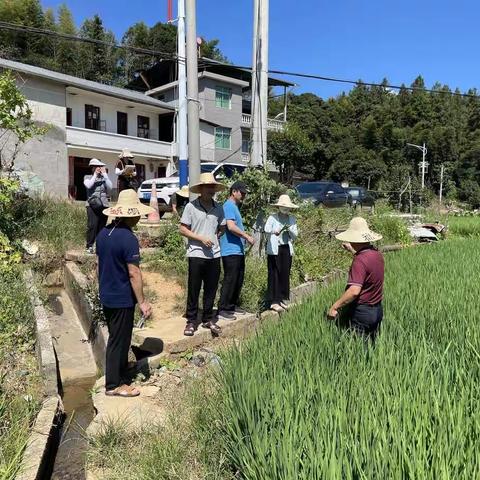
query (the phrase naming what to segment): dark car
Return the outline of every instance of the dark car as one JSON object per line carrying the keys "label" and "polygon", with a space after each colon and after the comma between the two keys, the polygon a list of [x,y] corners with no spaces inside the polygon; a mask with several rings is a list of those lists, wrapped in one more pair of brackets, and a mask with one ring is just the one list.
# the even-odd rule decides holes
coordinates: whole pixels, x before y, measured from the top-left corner
{"label": "dark car", "polygon": [[306,200],[310,200],[317,205],[322,205],[326,207],[340,207],[349,204],[351,200],[351,197],[341,185],[337,183],[325,181],[320,181],[316,182],[307,182],[298,184],[296,187],[297,192],[301,199]]}
{"label": "dark car", "polygon": [[368,191],[363,187],[352,186],[345,188],[351,197],[351,205],[355,207],[375,207],[375,197],[373,193]]}

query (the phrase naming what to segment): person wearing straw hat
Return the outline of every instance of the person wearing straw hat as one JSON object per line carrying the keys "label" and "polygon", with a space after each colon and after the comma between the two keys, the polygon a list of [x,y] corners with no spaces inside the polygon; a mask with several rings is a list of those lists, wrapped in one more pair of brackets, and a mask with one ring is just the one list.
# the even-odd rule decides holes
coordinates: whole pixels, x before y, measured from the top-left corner
{"label": "person wearing straw hat", "polygon": [[270,308],[279,313],[289,308],[288,304],[290,296],[290,274],[292,262],[292,257],[294,252],[293,243],[299,234],[295,217],[289,213],[298,207],[293,203],[288,195],[285,194],[280,196],[277,202],[271,206],[278,208],[278,212],[270,215],[265,224],[264,231],[267,235],[268,294],[267,298],[270,303]]}
{"label": "person wearing straw hat", "polygon": [[121,153],[119,155],[119,160],[116,166],[115,173],[118,178],[117,183],[118,193],[126,189],[130,188],[136,190],[138,186],[138,182],[136,180],[137,175],[135,165],[133,161],[134,157],[128,148],[123,148]]}
{"label": "person wearing straw hat", "polygon": [[214,320],[213,308],[221,271],[219,238],[224,232],[226,223],[222,206],[216,203],[213,198],[216,192],[223,190],[226,186],[216,181],[212,173],[202,173],[197,184],[191,186],[190,191],[199,194],[198,198],[185,206],[180,222],[180,233],[187,238],[188,279],[186,315],[187,321],[184,331],[184,336],[193,336],[197,326],[198,308],[200,291],[203,284],[203,303],[202,326],[209,329],[216,335],[221,334],[221,329]]}
{"label": "person wearing straw hat", "polygon": [[86,248],[87,253],[93,253],[93,245],[98,234],[106,224],[107,218],[102,214],[102,210],[109,206],[107,195],[109,194],[112,188],[112,183],[105,170],[106,164],[95,158],[91,158],[88,166],[92,167],[92,176],[84,176],[84,185],[87,191],[86,209],[87,213]]}
{"label": "person wearing straw hat", "polygon": [[379,329],[383,316],[383,309],[382,305],[384,277],[384,257],[371,243],[380,240],[382,236],[370,230],[365,219],[361,217],[355,217],[351,221],[347,230],[336,235],[337,239],[344,242],[343,247],[353,253],[354,257],[350,269],[346,288],[344,293],[331,307],[328,313],[329,318],[338,318],[339,309],[347,307],[346,316],[352,329],[374,340]]}
{"label": "person wearing straw hat", "polygon": [[175,216],[179,216],[185,206],[189,201],[189,189],[188,185],[184,185],[183,187],[172,194],[171,200],[172,212]]}
{"label": "person wearing straw hat", "polygon": [[109,335],[106,351],[105,374],[105,393],[109,396],[131,397],[138,396],[140,392],[125,383],[125,378],[127,373],[128,355],[133,328],[135,305],[138,304],[144,318],[148,318],[151,314],[151,307],[144,296],[142,276],[139,266],[140,262],[139,243],[132,230],[142,215],[146,215],[155,211],[152,207],[141,204],[135,191],[128,188],[120,193],[116,206],[102,210],[105,217],[113,217],[113,221],[100,232],[97,238],[96,245],[98,265],[99,295],[108,328]]}

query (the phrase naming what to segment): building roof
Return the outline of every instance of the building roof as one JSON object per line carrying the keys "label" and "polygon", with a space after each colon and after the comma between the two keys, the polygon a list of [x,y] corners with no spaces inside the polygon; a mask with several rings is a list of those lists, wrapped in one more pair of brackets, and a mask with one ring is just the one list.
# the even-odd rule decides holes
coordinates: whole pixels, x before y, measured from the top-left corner
{"label": "building roof", "polygon": [[146,95],[142,92],[134,91],[124,88],[116,87],[96,82],[38,67],[22,63],[0,58],[0,69],[9,69],[26,74],[42,78],[69,86],[92,92],[106,95],[120,99],[157,107],[174,112],[175,108],[168,104]]}
{"label": "building roof", "polygon": [[[176,60],[172,59],[163,59],[148,69],[139,72],[137,78],[131,81],[128,86],[136,90],[153,90],[160,86],[171,83],[176,81]],[[204,72],[208,72],[219,75],[251,83],[251,72],[248,68],[240,67],[206,58],[201,57],[198,61],[198,67],[199,73]],[[269,76],[269,86],[277,86],[290,87],[296,84]]]}

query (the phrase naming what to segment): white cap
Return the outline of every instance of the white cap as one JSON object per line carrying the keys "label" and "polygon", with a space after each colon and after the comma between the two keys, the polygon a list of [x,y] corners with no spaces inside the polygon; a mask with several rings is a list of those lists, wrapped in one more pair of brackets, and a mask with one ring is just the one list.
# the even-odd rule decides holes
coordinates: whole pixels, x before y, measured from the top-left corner
{"label": "white cap", "polygon": [[104,163],[99,160],[95,158],[92,158],[89,163],[89,166],[102,167],[106,166],[105,163]]}

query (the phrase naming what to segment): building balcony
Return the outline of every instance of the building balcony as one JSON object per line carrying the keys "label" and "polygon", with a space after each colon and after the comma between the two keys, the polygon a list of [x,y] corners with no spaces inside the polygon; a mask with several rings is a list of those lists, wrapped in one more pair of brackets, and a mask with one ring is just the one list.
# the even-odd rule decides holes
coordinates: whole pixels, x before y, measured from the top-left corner
{"label": "building balcony", "polygon": [[[284,129],[285,123],[283,120],[271,119],[267,119],[267,129],[270,130],[277,131],[281,131]],[[250,128],[252,125],[252,117],[250,114],[246,113],[242,113],[242,127],[246,127]]]}
{"label": "building balcony", "polygon": [[100,130],[96,130],[67,126],[66,129],[66,139],[69,146],[91,150],[95,150],[118,153],[124,148],[128,148],[135,155],[153,158],[170,158],[176,155],[176,143],[172,143],[149,139],[117,134]]}

